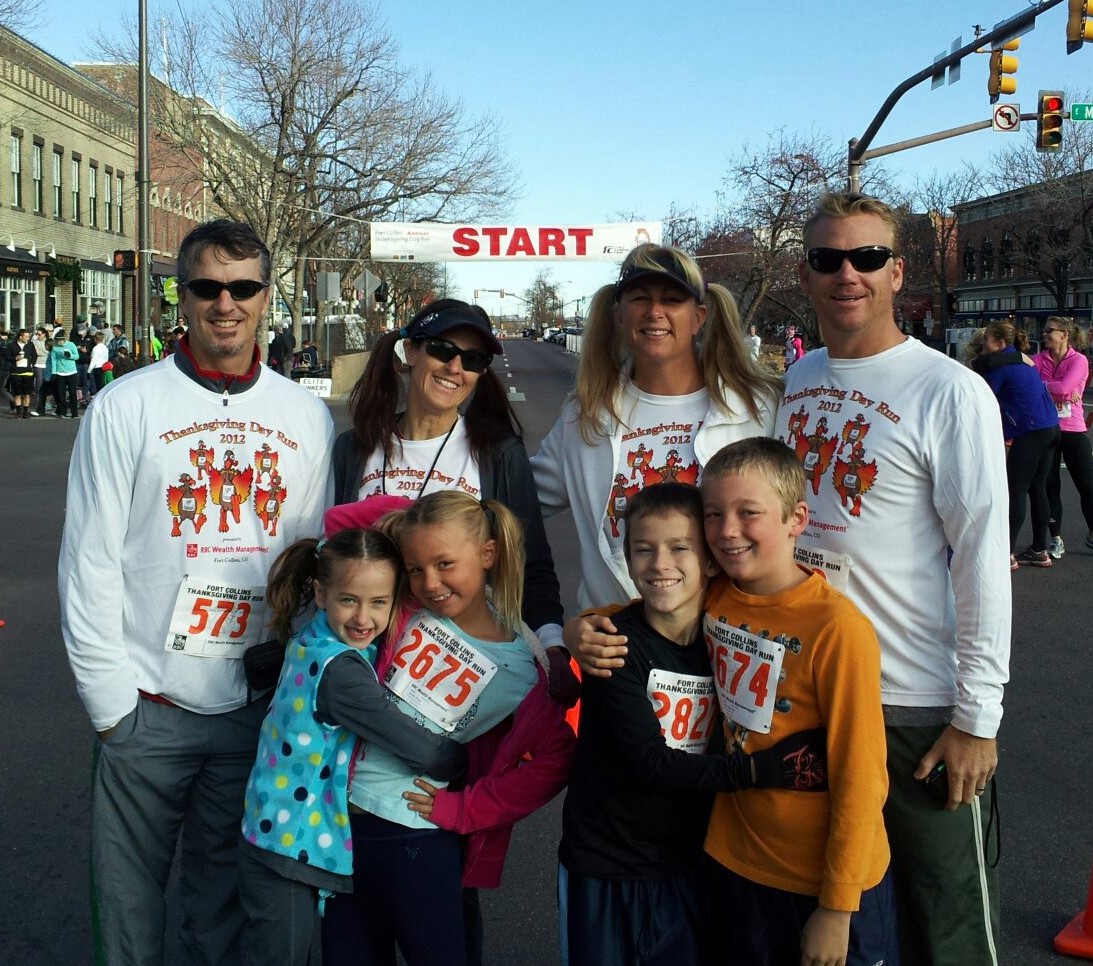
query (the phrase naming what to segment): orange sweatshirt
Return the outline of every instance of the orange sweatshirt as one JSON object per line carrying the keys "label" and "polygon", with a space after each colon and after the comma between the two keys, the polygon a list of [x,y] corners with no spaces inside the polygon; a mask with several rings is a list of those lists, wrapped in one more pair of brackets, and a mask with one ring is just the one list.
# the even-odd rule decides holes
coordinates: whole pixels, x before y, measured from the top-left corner
{"label": "orange sweatshirt", "polygon": [[754,789],[717,796],[704,847],[714,859],[749,880],[786,891],[817,896],[825,908],[856,912],[862,891],[877,885],[889,865],[890,853],[881,811],[887,794],[886,749],[880,694],[880,650],[872,624],[846,597],[833,589],[820,572],[812,572],[806,581],[777,595],[757,596],[742,593],[724,576],[714,581],[707,596],[707,621],[721,621],[756,635],[787,640],[781,678],[772,697],[777,702],[770,734],[736,731],[748,753],[765,748],[794,732],[819,726],[827,728],[828,793],[815,793],[776,789]]}

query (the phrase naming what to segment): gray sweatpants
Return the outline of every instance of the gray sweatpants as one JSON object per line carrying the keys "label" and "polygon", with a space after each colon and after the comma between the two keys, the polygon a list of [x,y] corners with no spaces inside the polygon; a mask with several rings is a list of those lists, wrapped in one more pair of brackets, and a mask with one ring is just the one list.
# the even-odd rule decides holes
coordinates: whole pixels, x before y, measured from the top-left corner
{"label": "gray sweatpants", "polygon": [[233,712],[205,716],[144,699],[121,721],[107,743],[96,742],[91,823],[92,908],[96,931],[96,962],[117,966],[157,966],[164,961],[165,892],[174,855],[181,835],[180,879],[181,939],[186,962],[198,966],[238,963],[242,912],[238,898],[236,846],[242,814],[245,785],[256,756],[258,733],[268,703],[259,700]]}

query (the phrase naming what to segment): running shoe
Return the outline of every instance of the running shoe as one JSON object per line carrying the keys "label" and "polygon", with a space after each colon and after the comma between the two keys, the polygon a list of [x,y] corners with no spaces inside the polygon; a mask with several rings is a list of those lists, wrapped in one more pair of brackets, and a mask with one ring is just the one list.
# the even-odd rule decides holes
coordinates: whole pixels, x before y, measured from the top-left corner
{"label": "running shoe", "polygon": [[1010,567],[1011,571],[1015,571],[1019,569],[1019,565],[1016,557],[1014,554],[1010,554]]}
{"label": "running shoe", "polygon": [[1016,557],[1018,564],[1042,568],[1052,567],[1052,561],[1047,551],[1035,551],[1031,546]]}
{"label": "running shoe", "polygon": [[1060,559],[1065,553],[1065,547],[1063,539],[1059,535],[1051,538],[1048,549],[1049,555],[1054,559]]}

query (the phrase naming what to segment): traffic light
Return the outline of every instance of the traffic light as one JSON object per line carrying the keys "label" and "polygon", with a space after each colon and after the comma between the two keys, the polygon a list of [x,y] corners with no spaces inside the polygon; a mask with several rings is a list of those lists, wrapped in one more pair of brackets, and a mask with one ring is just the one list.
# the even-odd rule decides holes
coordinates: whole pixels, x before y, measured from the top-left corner
{"label": "traffic light", "polygon": [[988,80],[988,92],[993,104],[1000,95],[1011,95],[1017,91],[1017,80],[1015,76],[1019,65],[1018,57],[1006,52],[1017,50],[1020,44],[1019,37],[1005,43],[999,48],[992,51],[990,55],[990,66]]}
{"label": "traffic light", "polygon": [[1064,98],[1062,91],[1045,91],[1041,90],[1038,97],[1036,150],[1040,152],[1054,152],[1059,150],[1063,141]]}
{"label": "traffic light", "polygon": [[374,292],[375,303],[382,304],[386,303],[389,297],[389,287],[387,282],[381,282]]}
{"label": "traffic light", "polygon": [[1067,54],[1077,51],[1086,42],[1093,42],[1093,0],[1069,0],[1069,9],[1067,25]]}
{"label": "traffic light", "polygon": [[500,298],[504,298],[505,296],[505,290],[500,288],[499,292]]}
{"label": "traffic light", "polygon": [[139,263],[137,253],[132,250],[115,250],[113,257],[114,270],[118,272],[129,271],[136,271]]}
{"label": "traffic light", "polygon": [[476,289],[475,291],[474,289],[474,296],[473,296],[476,301],[479,299],[480,295],[480,290]]}

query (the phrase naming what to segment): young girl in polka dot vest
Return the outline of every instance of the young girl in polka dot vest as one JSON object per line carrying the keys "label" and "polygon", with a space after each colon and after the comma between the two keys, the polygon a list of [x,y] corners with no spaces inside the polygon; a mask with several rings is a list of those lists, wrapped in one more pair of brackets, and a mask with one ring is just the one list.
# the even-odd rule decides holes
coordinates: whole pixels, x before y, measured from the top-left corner
{"label": "young girl in polka dot vest", "polygon": [[449,779],[461,774],[467,765],[464,747],[419,725],[388,701],[373,669],[404,579],[396,545],[384,533],[358,528],[389,507],[378,506],[352,520],[357,526],[334,533],[328,513],[326,540],[300,539],[281,554],[271,569],[268,592],[275,630],[283,641],[289,638],[292,620],[314,601],[318,612],[287,644],[284,664],[259,740],[258,756],[247,787],[240,850],[240,896],[246,917],[243,944],[248,964],[307,964],[312,948],[316,916],[327,896],[352,889],[353,857],[347,796],[354,745],[359,738],[398,757],[413,771]]}
{"label": "young girl in polka dot vest", "polygon": [[366,742],[350,783],[350,817],[355,855],[352,894],[335,896],[327,905],[322,931],[323,966],[377,966],[394,962],[396,945],[408,966],[463,966],[480,961],[480,925],[474,888],[498,886],[513,824],[553,798],[566,785],[575,740],[563,710],[547,693],[547,660],[543,647],[520,618],[523,587],[523,541],[519,520],[497,500],[480,501],[451,489],[429,494],[380,524],[398,543],[416,608],[392,632],[377,669],[396,705],[429,730],[467,743],[468,769],[461,786],[446,787],[442,776],[420,772],[382,747]]}

